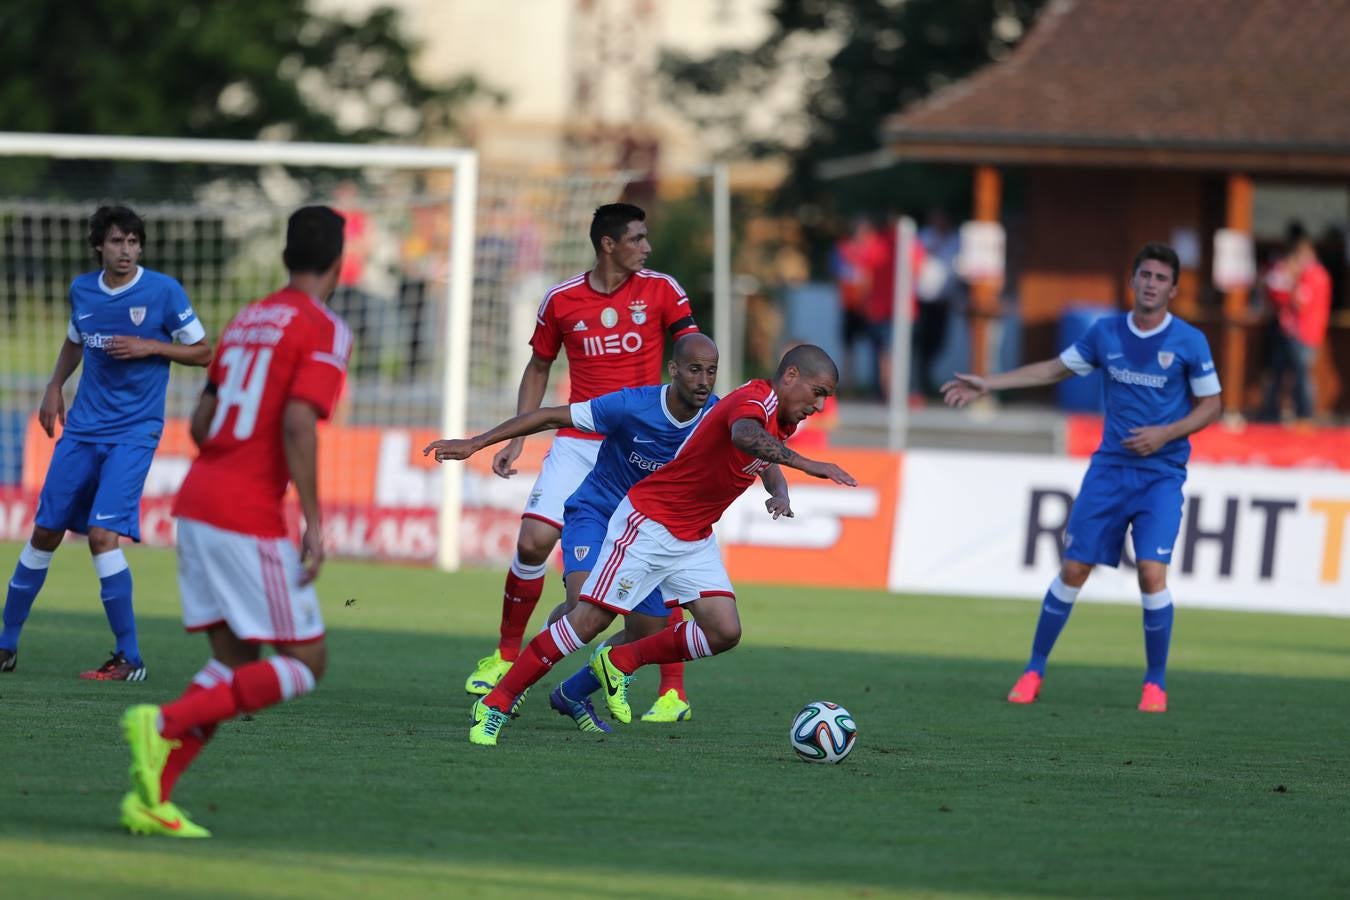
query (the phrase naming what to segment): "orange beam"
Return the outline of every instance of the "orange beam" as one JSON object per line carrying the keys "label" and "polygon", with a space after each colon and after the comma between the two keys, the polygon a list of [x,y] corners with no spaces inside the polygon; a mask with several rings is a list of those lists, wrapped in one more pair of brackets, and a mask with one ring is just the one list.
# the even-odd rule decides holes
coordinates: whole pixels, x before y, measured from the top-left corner
{"label": "orange beam", "polygon": [[[973,282],[970,286],[971,296],[970,346],[972,371],[979,375],[987,374],[989,323],[998,313],[998,295],[1001,285],[997,282],[985,280]],[[975,221],[996,222],[1000,221],[1001,193],[1001,175],[998,169],[987,165],[980,165],[974,169],[974,217]]]}
{"label": "orange beam", "polygon": [[[1249,315],[1249,289],[1242,288],[1225,291],[1223,307],[1224,311],[1222,380],[1225,413],[1241,413],[1245,391],[1247,322]],[[1251,235],[1253,224],[1253,185],[1250,176],[1243,174],[1230,174],[1227,181],[1227,204],[1226,227]]]}

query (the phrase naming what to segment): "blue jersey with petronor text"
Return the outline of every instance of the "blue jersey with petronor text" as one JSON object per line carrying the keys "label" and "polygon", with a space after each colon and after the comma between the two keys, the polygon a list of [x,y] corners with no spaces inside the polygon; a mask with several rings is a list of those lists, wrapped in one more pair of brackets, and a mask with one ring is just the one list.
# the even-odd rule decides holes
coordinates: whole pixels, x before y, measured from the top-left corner
{"label": "blue jersey with petronor text", "polygon": [[1088,332],[1060,355],[1061,361],[1077,375],[1085,375],[1097,368],[1102,368],[1105,421],[1103,439],[1093,458],[1094,463],[1134,466],[1140,468],[1174,472],[1185,467],[1190,453],[1190,441],[1184,437],[1171,441],[1149,456],[1141,456],[1122,446],[1136,427],[1166,425],[1184,418],[1191,410],[1193,398],[1218,395],[1221,387],[1207,341],[1199,330],[1168,313],[1161,325],[1147,332],[1139,330],[1128,313],[1097,319]]}
{"label": "blue jersey with petronor text", "polygon": [[706,412],[718,401],[716,396],[711,397],[705,407],[687,422],[678,422],[670,414],[666,401],[669,384],[624,389],[571,405],[571,415],[576,429],[606,436],[592,470],[568,501],[568,506],[588,506],[607,519],[633,485],[671,460]]}
{"label": "blue jersey with petronor text", "polygon": [[103,349],[107,339],[116,336],[131,336],[165,342],[195,344],[206,336],[184,290],[175,279],[140,266],[131,281],[120,288],[108,288],[100,270],[75,277],[69,292],[71,311],[67,337],[72,341],[83,344],[83,368],[75,398],[67,416],[64,434],[81,441],[119,443],[156,447],[163,429],[165,399],[170,362],[159,354],[134,360],[116,360]]}

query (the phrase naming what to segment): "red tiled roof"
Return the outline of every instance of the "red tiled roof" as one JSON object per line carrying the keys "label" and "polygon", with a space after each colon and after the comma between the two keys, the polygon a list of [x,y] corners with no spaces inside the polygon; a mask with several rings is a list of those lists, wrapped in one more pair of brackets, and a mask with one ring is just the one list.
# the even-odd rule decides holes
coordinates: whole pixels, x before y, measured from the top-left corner
{"label": "red tiled roof", "polygon": [[923,157],[925,147],[946,149],[939,156],[959,158],[962,145],[986,158],[999,156],[997,148],[1102,148],[1182,151],[1315,154],[1325,159],[1350,155],[1350,0],[1050,0],[1031,30],[1010,57],[940,91],[888,120],[884,137],[900,154]]}

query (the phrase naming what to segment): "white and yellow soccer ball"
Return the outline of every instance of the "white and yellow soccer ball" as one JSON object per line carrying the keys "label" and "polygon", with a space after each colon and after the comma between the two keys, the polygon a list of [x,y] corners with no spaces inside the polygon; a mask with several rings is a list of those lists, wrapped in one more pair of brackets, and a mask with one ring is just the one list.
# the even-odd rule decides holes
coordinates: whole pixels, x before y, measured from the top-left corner
{"label": "white and yellow soccer ball", "polygon": [[791,745],[798,757],[807,762],[818,763],[839,763],[849,755],[856,744],[857,728],[852,715],[840,705],[827,701],[817,701],[808,704],[797,714],[792,724],[789,737]]}

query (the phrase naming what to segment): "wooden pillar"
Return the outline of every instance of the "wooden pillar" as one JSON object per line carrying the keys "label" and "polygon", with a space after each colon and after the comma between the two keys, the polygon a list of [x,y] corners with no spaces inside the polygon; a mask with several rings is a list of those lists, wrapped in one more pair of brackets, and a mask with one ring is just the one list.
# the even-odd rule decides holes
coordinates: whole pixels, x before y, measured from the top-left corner
{"label": "wooden pillar", "polygon": [[[1223,360],[1221,375],[1225,413],[1240,414],[1244,404],[1246,364],[1247,324],[1249,316],[1249,288],[1234,288],[1224,293]],[[1229,174],[1227,182],[1227,202],[1226,227],[1251,235],[1253,224],[1253,187],[1250,175]]]}
{"label": "wooden pillar", "polygon": [[[980,280],[970,283],[971,308],[970,313],[970,335],[971,371],[978,375],[987,375],[988,344],[991,321],[999,315],[998,300],[1001,283],[991,280]],[[974,220],[995,223],[1000,222],[1001,190],[1001,176],[999,170],[991,166],[981,165],[974,169]]]}

